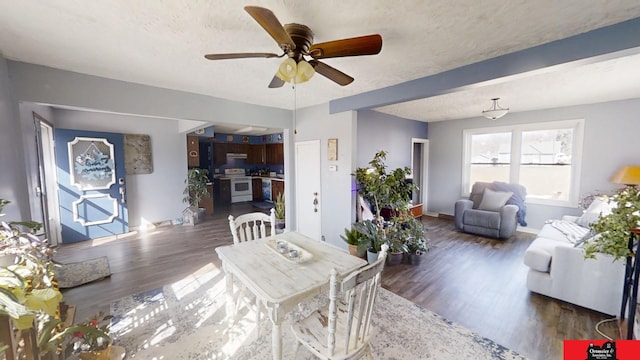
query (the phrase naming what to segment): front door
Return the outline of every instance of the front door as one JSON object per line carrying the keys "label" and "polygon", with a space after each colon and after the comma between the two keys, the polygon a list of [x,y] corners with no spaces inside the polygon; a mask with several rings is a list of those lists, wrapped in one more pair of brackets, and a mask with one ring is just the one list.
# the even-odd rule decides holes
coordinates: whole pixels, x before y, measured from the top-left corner
{"label": "front door", "polygon": [[123,134],[62,129],[55,129],[55,146],[62,239],[62,243],[70,243],[128,232],[128,214],[126,201],[123,138]]}
{"label": "front door", "polygon": [[295,174],[296,179],[295,184],[296,193],[295,197],[296,201],[296,222],[298,232],[317,240],[321,240],[322,236],[321,221],[321,193],[320,195],[321,182],[320,163],[321,157],[319,140],[311,140],[313,141],[295,142]]}

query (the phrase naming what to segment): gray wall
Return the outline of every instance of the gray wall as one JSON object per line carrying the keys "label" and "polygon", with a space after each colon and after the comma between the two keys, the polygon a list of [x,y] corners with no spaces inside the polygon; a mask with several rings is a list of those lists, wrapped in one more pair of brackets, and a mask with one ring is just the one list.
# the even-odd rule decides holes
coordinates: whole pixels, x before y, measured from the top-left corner
{"label": "gray wall", "polygon": [[7,216],[1,219],[2,221],[16,220],[26,220],[30,219],[29,210],[28,193],[26,185],[27,181],[27,177],[25,171],[24,153],[20,142],[21,132],[20,124],[16,117],[17,107],[11,96],[9,77],[9,72],[7,62],[0,54],[0,198],[12,201],[3,211]]}
{"label": "gray wall", "polygon": [[[346,249],[346,245],[339,236],[344,233],[344,229],[350,227],[354,218],[355,205],[352,201],[352,193],[351,188],[354,159],[353,149],[355,113],[350,111],[336,114],[329,114],[328,103],[298,110],[297,124],[298,134],[294,136],[295,141],[320,140],[321,158],[321,206],[322,234],[327,242]],[[329,162],[327,158],[327,143],[330,138],[338,138],[338,160]],[[337,166],[337,172],[328,171],[329,164]],[[292,202],[287,201],[287,207]]]}
{"label": "gray wall", "polygon": [[[637,137],[640,132],[640,121],[637,116],[640,112],[640,99],[629,100],[571,107],[516,113],[511,113],[500,119],[493,121],[478,117],[474,118],[430,123],[429,191],[430,195],[428,206],[430,211],[446,214],[453,214],[454,202],[461,197],[461,179],[463,143],[463,130],[505,125],[577,119],[585,119],[585,129],[580,186],[580,196],[597,191],[610,191],[620,186],[609,182],[609,178],[623,165],[640,165],[640,154]],[[536,205],[528,204],[527,222],[532,230],[540,229],[546,220],[560,218],[563,214],[578,215],[582,212],[577,208]]]}
{"label": "gray wall", "polygon": [[357,114],[357,167],[368,167],[368,163],[379,150],[385,150],[388,154],[385,162],[389,169],[407,166],[411,167],[412,138],[421,138],[426,139],[428,136],[428,124],[423,122],[403,118],[370,110],[360,110]]}

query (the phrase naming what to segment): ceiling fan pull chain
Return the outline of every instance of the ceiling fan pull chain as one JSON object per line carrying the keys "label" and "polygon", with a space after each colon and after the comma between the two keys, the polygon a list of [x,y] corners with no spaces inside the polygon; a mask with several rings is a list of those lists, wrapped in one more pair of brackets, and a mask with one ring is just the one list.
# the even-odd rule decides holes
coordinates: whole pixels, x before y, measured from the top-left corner
{"label": "ceiling fan pull chain", "polygon": [[296,121],[297,117],[297,91],[295,82],[292,79],[291,85],[292,83],[292,87],[294,94],[294,106],[293,121],[294,135],[297,135]]}

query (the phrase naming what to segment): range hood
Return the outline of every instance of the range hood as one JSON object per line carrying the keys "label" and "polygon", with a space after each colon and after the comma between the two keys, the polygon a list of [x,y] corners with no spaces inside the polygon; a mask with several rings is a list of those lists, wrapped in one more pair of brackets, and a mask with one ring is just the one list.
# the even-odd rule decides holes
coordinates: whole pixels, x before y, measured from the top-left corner
{"label": "range hood", "polygon": [[247,154],[245,153],[227,153],[226,155],[227,159],[247,159]]}

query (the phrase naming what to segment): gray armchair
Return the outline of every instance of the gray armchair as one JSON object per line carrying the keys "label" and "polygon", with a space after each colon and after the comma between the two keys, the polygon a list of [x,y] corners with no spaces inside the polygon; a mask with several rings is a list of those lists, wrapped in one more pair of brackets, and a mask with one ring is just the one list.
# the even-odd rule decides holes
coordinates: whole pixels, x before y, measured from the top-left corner
{"label": "gray armchair", "polygon": [[[518,220],[517,215],[519,207],[513,204],[505,204],[512,198],[513,192],[509,192],[495,191],[491,188],[494,183],[478,182],[473,185],[469,199],[463,199],[456,201],[454,214],[455,226],[457,230],[480,235],[504,239],[508,238],[515,232]],[[507,184],[511,186],[516,187],[518,192],[522,191],[526,192],[522,186],[515,184]]]}

